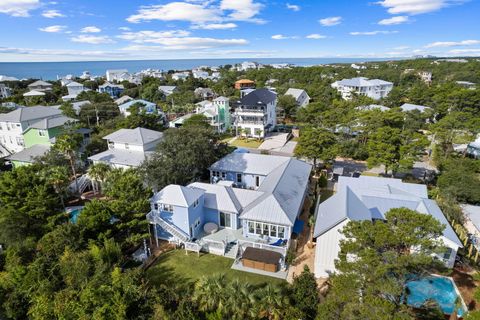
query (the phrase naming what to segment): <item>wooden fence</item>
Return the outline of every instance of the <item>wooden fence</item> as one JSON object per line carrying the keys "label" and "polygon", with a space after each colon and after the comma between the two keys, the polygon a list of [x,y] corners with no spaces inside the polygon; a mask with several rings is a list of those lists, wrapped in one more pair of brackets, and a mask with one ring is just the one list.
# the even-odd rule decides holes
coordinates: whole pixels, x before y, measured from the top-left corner
{"label": "wooden fence", "polygon": [[479,261],[480,257],[480,251],[475,245],[470,238],[469,239],[468,233],[465,228],[462,224],[458,223],[454,220],[453,221],[452,219],[451,224],[459,238],[464,246],[466,256],[476,263],[476,265]]}

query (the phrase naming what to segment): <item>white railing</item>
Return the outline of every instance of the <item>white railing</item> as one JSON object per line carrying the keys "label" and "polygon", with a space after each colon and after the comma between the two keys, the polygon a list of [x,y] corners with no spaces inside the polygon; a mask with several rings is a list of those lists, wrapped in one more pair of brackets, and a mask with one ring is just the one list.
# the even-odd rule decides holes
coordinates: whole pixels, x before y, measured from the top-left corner
{"label": "white railing", "polygon": [[190,240],[190,236],[172,224],[163,219],[156,213],[152,211],[148,214],[147,215],[147,219],[150,223],[154,223],[159,225],[164,229],[182,242],[186,242]]}
{"label": "white railing", "polygon": [[184,242],[184,247],[186,252],[188,251],[192,251],[197,253],[198,255],[202,247],[200,244],[192,242]]}
{"label": "white railing", "polygon": [[205,250],[209,252],[210,253],[220,255],[225,255],[226,244],[222,241],[218,241],[209,239],[202,239],[202,241],[205,245]]}
{"label": "white railing", "polygon": [[277,252],[283,255],[285,258],[288,250],[289,241],[285,246],[275,246],[258,242],[239,240],[238,242],[239,248],[242,252],[248,247],[258,248],[261,249]]}
{"label": "white railing", "polygon": [[[80,194],[84,192],[87,187],[91,184],[91,180],[89,179],[87,175],[83,175],[81,177],[74,179],[78,182],[76,183],[74,180],[69,186],[68,188],[71,192]],[[78,183],[78,191],[77,189],[77,185]]]}

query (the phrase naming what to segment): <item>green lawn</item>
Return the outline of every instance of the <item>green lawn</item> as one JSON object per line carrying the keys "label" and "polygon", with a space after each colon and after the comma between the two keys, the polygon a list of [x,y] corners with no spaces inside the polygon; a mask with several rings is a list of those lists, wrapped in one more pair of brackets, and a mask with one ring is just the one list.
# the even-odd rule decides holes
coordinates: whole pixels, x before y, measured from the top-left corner
{"label": "green lawn", "polygon": [[361,175],[365,176],[369,176],[378,177],[379,175],[378,173],[370,172],[362,172]]}
{"label": "green lawn", "polygon": [[262,141],[260,141],[253,139],[248,140],[244,139],[237,139],[231,143],[232,146],[250,148],[258,148],[262,143]]}
{"label": "green lawn", "polygon": [[324,202],[326,200],[334,194],[333,190],[327,189],[323,189],[320,194],[320,203]]}
{"label": "green lawn", "polygon": [[184,250],[178,249],[161,255],[154,266],[148,269],[147,276],[153,284],[170,283],[180,283],[194,282],[205,275],[207,276],[215,274],[224,273],[229,280],[238,279],[243,282],[247,282],[253,285],[261,285],[270,282],[275,284],[279,284],[285,282],[284,280],[231,269],[233,263],[232,259],[222,257],[211,254],[205,254],[201,253],[199,257],[193,252],[189,252],[187,256]]}

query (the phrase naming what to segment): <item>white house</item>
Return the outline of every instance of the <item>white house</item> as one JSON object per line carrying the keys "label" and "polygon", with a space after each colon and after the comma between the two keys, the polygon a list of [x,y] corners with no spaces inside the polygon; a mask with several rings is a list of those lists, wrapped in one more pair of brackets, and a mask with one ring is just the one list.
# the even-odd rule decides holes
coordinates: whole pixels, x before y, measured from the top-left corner
{"label": "white house", "polygon": [[172,94],[177,91],[177,87],[175,86],[159,86],[158,89],[161,92],[166,96],[168,96]]}
{"label": "white house", "polygon": [[448,249],[442,254],[437,256],[449,268],[453,267],[458,249],[463,246],[435,201],[428,199],[427,186],[418,184],[405,183],[398,179],[361,176],[357,178],[340,176],[338,181],[337,193],[319,205],[314,231],[314,236],[316,243],[314,268],[315,276],[322,278],[328,277],[336,271],[334,263],[340,250],[340,241],[345,238],[340,232],[349,221],[376,220],[384,220],[386,212],[391,209],[404,207],[425,214],[431,215],[446,226],[441,239]]}
{"label": "white house", "polygon": [[209,124],[214,128],[216,132],[223,133],[231,127],[231,118],[229,108],[229,99],[222,96],[215,99],[211,102],[207,100],[197,103],[196,114],[203,114],[209,120]]}
{"label": "white house", "polygon": [[236,67],[237,71],[245,71],[253,69],[257,69],[258,68],[258,64],[256,62],[246,61],[239,64]]}
{"label": "white house", "polygon": [[234,124],[237,131],[237,135],[242,135],[252,137],[263,138],[267,132],[272,131],[276,124],[276,114],[277,94],[265,88],[261,88],[252,91],[244,96],[235,103],[235,109]]}
{"label": "white house", "polygon": [[207,79],[209,78],[209,74],[208,71],[205,71],[201,69],[193,69],[192,72],[193,77],[196,79]]}
{"label": "white house", "polygon": [[190,75],[190,73],[185,71],[186,72],[179,72],[172,74],[172,79],[176,81],[181,80],[186,80]]}
{"label": "white house", "polygon": [[294,97],[299,107],[304,107],[308,105],[310,101],[310,98],[308,94],[305,90],[301,89],[290,88],[286,91],[285,95],[290,95]]}
{"label": "white house", "polygon": [[139,109],[141,109],[147,114],[152,114],[156,112],[157,112],[157,105],[154,103],[145,100],[139,99],[135,100],[131,100],[118,106],[119,109],[121,114],[122,114],[126,117],[130,116],[131,112],[129,111],[130,107],[136,104],[143,106]]}
{"label": "white house", "polygon": [[118,69],[116,70],[107,70],[106,73],[106,78],[107,82],[121,81],[120,78],[123,74],[128,73],[128,70],[126,69]]}
{"label": "white house", "polygon": [[28,85],[29,90],[32,91],[36,91],[43,92],[50,91],[53,89],[53,85],[50,83],[40,80],[38,80]]}
{"label": "white house", "polygon": [[335,89],[341,93],[343,99],[348,100],[352,99],[352,94],[364,95],[376,100],[386,97],[390,92],[393,88],[393,83],[378,79],[370,79],[363,77],[357,77],[359,78],[345,79],[332,83],[331,87]]}
{"label": "white house", "polygon": [[422,113],[431,108],[426,106],[405,103],[401,106],[400,107],[403,112],[408,112],[412,111],[417,110],[421,113]]}
{"label": "white house", "polygon": [[76,99],[79,94],[84,91],[86,91],[86,90],[83,85],[83,84],[73,81],[66,85],[68,91],[68,95],[62,97],[63,102],[64,101],[68,101]]}
{"label": "white house", "polygon": [[108,150],[90,157],[88,159],[94,163],[105,163],[114,168],[122,168],[124,169],[137,167],[141,165],[145,160],[149,156],[153,153],[156,147],[163,137],[163,133],[156,131],[138,127],[135,129],[121,129],[102,138],[108,141]]}
{"label": "white house", "polygon": [[47,119],[57,117],[62,115],[62,111],[51,107],[37,106],[32,107],[22,107],[8,113],[0,114],[0,144],[11,153],[16,153],[22,151],[25,147],[23,132],[31,125],[43,119]]}
{"label": "white house", "polygon": [[7,98],[11,96],[11,89],[9,87],[2,83],[0,83],[0,98]]}

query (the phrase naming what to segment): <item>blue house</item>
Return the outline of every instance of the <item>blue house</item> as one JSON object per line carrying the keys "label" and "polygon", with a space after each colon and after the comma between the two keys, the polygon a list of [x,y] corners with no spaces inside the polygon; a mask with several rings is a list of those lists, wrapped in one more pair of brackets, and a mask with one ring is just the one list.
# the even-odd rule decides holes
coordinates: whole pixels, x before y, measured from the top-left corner
{"label": "blue house", "polygon": [[298,218],[302,211],[309,184],[311,165],[294,158],[246,153],[232,153],[210,166],[211,176],[211,184],[196,182],[187,186],[169,185],[154,195],[151,200],[151,211],[147,216],[156,238],[170,241],[200,250],[237,259],[250,247],[260,250],[264,250],[267,256],[271,251],[281,254],[280,264],[284,266],[284,260],[289,246],[292,233],[300,233],[304,225]]}
{"label": "blue house", "polygon": [[152,114],[157,112],[157,105],[154,103],[145,100],[139,99],[135,99],[122,104],[118,106],[119,109],[122,114],[126,117],[130,115],[131,114],[130,107],[134,105],[138,105],[142,107],[140,107],[140,111],[144,111],[148,114]]}
{"label": "blue house", "polygon": [[98,88],[98,92],[102,93],[106,93],[112,97],[113,98],[118,98],[124,90],[124,86],[122,85],[113,84],[109,82],[105,82],[104,84],[99,86]]}

